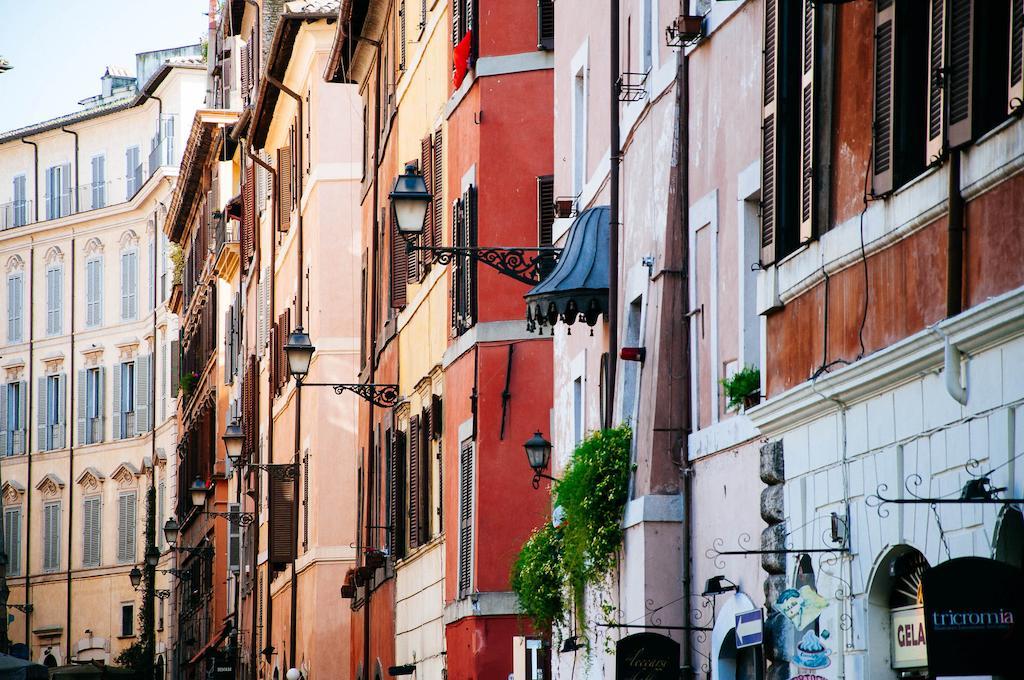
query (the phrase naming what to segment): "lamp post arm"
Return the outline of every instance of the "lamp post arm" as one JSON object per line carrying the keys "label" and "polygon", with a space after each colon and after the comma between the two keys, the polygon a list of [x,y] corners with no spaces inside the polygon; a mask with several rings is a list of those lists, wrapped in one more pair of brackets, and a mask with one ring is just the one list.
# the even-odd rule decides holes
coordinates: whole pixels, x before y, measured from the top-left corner
{"label": "lamp post arm", "polygon": [[328,387],[333,389],[337,395],[341,395],[346,390],[354,393],[377,406],[388,408],[396,405],[399,400],[398,384],[366,383],[314,383],[300,380],[300,387]]}
{"label": "lamp post arm", "polygon": [[432,247],[417,245],[410,240],[407,244],[407,251],[412,252],[421,251],[430,253],[433,257],[433,261],[443,264],[448,264],[458,257],[467,257],[491,267],[501,273],[529,285],[536,285],[556,263],[563,249],[551,246],[531,247]]}

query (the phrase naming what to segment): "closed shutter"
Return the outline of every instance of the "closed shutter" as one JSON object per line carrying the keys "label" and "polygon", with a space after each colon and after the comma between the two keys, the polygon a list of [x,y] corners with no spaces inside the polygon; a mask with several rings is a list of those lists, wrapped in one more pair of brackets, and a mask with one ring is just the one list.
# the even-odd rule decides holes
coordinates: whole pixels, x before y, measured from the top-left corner
{"label": "closed shutter", "polygon": [[270,327],[269,342],[269,383],[275,395],[279,393],[279,365],[280,353],[278,347],[278,327],[276,323]]}
{"label": "closed shutter", "polygon": [[292,151],[290,147],[283,147],[278,150],[279,194],[278,198],[279,222],[278,227],[281,232],[289,231],[292,205]]}
{"label": "closed shutter", "polygon": [[255,165],[250,159],[246,163],[242,190],[243,208],[242,212],[240,245],[241,253],[241,262],[243,270],[247,272],[249,263],[255,248],[255,216],[254,185]]}
{"label": "closed shutter", "polygon": [[21,511],[19,507],[4,510],[4,549],[6,553],[8,562],[7,575],[20,575],[21,541]]}
{"label": "closed shutter", "polygon": [[543,247],[551,246],[553,242],[553,225],[555,217],[554,194],[554,175],[538,176],[536,181],[538,240],[538,246]]}
{"label": "closed shutter", "polygon": [[949,111],[948,140],[950,148],[956,148],[970,142],[972,138],[972,92],[973,88],[972,55],[974,48],[974,2],[970,0],[950,0],[949,70]]}
{"label": "closed shutter", "polygon": [[406,461],[406,441],[404,432],[395,430],[392,435],[391,448],[391,466],[392,474],[389,483],[389,511],[392,521],[390,536],[392,554],[397,560],[402,558],[406,555],[405,544],[405,530],[406,526],[405,515]]}
{"label": "closed shutter", "polygon": [[[430,133],[421,140],[421,166],[427,191],[433,191],[433,146]],[[438,245],[434,240],[434,226],[435,212],[432,205],[426,212],[423,233],[419,239],[419,244],[429,247],[434,247]],[[421,278],[429,270],[432,259],[431,255],[423,251],[419,251],[416,258],[418,262],[418,274]]]}
{"label": "closed shutter", "polygon": [[47,377],[37,378],[37,451],[46,451],[50,449],[50,439],[47,435],[48,400],[47,381]]}
{"label": "closed shutter", "polygon": [[404,72],[407,62],[407,28],[406,15],[406,0],[400,0],[398,16],[399,28],[400,53],[399,70]]}
{"label": "closed shutter", "polygon": [[433,165],[431,176],[433,183],[431,190],[433,195],[433,234],[431,238],[431,246],[438,247],[443,247],[443,220],[445,209],[443,179],[443,140],[442,129],[438,128],[434,134],[432,149]]}
{"label": "closed shutter", "polygon": [[43,567],[44,571],[57,571],[60,567],[60,554],[59,550],[60,540],[60,502],[55,503],[48,503],[44,507],[43,545],[44,543]]}
{"label": "closed shutter", "polygon": [[[462,316],[463,329],[467,329],[476,323],[476,292],[477,270],[476,261],[468,256],[464,258],[462,270],[464,292]],[[476,187],[469,186],[463,196],[463,223],[464,235],[463,240],[467,247],[476,247],[477,217]]]}
{"label": "closed shutter", "polygon": [[112,421],[113,425],[112,430],[112,438],[115,440],[123,438],[121,427],[122,412],[121,403],[121,381],[122,365],[119,363],[114,365],[112,392]]}
{"label": "closed shutter", "polygon": [[410,426],[408,443],[409,449],[409,514],[408,539],[410,548],[417,548],[420,544],[420,527],[421,481],[420,458],[420,416],[413,416],[410,420]]}
{"label": "closed shutter", "polygon": [[293,474],[289,474],[289,465],[274,465],[270,467],[269,482],[269,560],[274,567],[281,567],[291,562],[295,554],[295,519],[296,481]]}
{"label": "closed shutter", "polygon": [[474,475],[473,442],[469,440],[462,444],[460,455],[459,531],[458,560],[458,593],[460,598],[469,594],[472,584],[472,551],[473,527]]}
{"label": "closed shutter", "polygon": [[[460,316],[462,269],[463,265],[461,256],[452,257],[451,266],[450,299],[450,317],[451,337],[457,337],[462,331]],[[457,199],[452,203],[452,230],[453,246],[458,247],[463,246],[462,239],[462,201]]]}
{"label": "closed shutter", "polygon": [[82,558],[84,567],[93,567],[100,566],[101,562],[101,497],[96,496],[84,499],[83,520],[83,554]]}
{"label": "closed shutter", "polygon": [[895,57],[894,43],[895,25],[895,0],[878,0],[876,3],[874,85],[874,131],[872,169],[872,194],[878,196],[890,192],[893,187],[893,132]]}
{"label": "closed shutter", "polygon": [[134,398],[136,418],[136,433],[148,432],[151,428],[150,419],[151,406],[150,402],[151,392],[150,388],[152,355],[139,357],[136,363],[135,393]]}
{"label": "closed shutter", "polygon": [[405,241],[399,233],[393,211],[387,211],[390,226],[389,231],[391,243],[390,299],[390,306],[397,309],[405,306],[407,302],[407,289],[406,282],[408,267],[408,255]]}
{"label": "closed shutter", "polygon": [[136,508],[136,494],[132,492],[119,495],[118,503],[118,562],[124,563],[136,561],[136,535],[137,531]]}
{"label": "closed shutter", "polygon": [[926,160],[930,164],[941,159],[944,149],[944,120],[945,34],[945,12],[946,0],[929,0],[929,59],[928,84]]}
{"label": "closed shutter", "polygon": [[537,0],[537,30],[538,34],[537,43],[538,50],[554,50],[554,35],[555,23],[554,0]]}
{"label": "closed shutter", "polygon": [[1011,114],[1019,112],[1024,99],[1024,0],[1011,0],[1010,15],[1010,23],[1008,83],[1008,97],[1007,112]]}
{"label": "closed shutter", "polygon": [[86,369],[80,369],[77,374],[77,400],[78,410],[76,418],[76,428],[75,441],[78,445],[91,443],[88,425],[88,372]]}
{"label": "closed shutter", "polygon": [[814,199],[817,193],[815,180],[814,137],[815,120],[814,111],[815,25],[815,10],[812,0],[804,0],[804,9],[802,21],[802,41],[801,112],[801,125],[800,142],[801,146],[800,165],[800,222],[799,237],[801,243],[811,240],[815,232],[815,210]]}
{"label": "closed shutter", "polygon": [[[177,398],[180,386],[180,365],[181,359],[180,344],[180,340],[172,340],[170,352],[170,394],[172,398]],[[117,382],[117,376],[115,376],[115,385]],[[117,403],[115,398],[115,404]]]}
{"label": "closed shutter", "polygon": [[431,449],[432,434],[430,429],[431,424],[430,407],[422,409],[420,420],[419,468],[421,493],[420,502],[420,526],[421,544],[429,541],[432,535],[431,503],[433,496],[432,480]]}
{"label": "closed shutter", "polygon": [[765,0],[764,33],[762,134],[762,177],[761,244],[760,259],[763,266],[773,263],[776,257],[777,208],[777,179],[778,169],[776,148],[777,134],[778,83],[777,72],[779,58],[778,33],[778,0]]}

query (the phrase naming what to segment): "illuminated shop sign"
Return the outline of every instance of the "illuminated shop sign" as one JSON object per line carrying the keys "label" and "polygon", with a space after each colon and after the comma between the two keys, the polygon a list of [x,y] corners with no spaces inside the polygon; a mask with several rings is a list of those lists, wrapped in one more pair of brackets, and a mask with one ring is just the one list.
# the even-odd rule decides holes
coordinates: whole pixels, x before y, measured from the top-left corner
{"label": "illuminated shop sign", "polygon": [[923,605],[892,609],[891,616],[892,650],[892,669],[922,668],[927,666],[927,655],[925,631],[925,618]]}

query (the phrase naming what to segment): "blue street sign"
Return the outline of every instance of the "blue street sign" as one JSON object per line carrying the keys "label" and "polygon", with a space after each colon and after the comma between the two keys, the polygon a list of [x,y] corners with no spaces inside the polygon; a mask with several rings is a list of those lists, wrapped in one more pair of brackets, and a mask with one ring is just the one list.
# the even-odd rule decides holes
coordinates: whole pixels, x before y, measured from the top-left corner
{"label": "blue street sign", "polygon": [[736,648],[742,648],[762,644],[763,640],[763,609],[757,609],[751,611],[737,613],[735,619],[735,628]]}

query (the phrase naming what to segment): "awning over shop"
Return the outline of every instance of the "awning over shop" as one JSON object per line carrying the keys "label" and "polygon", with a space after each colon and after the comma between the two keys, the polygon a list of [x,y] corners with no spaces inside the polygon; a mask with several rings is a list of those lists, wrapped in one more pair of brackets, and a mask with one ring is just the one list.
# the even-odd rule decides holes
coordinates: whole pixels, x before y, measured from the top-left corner
{"label": "awning over shop", "polygon": [[545,279],[526,294],[528,330],[543,334],[544,326],[554,326],[559,320],[570,326],[578,320],[583,320],[592,328],[602,314],[606,315],[608,311],[609,265],[609,233],[610,211],[608,206],[598,206],[586,210],[579,214],[570,228],[567,244],[553,270]]}
{"label": "awning over shop", "polygon": [[187,663],[190,665],[199,661],[208,653],[212,650],[215,649],[228,633],[230,627],[227,625],[223,625],[220,629],[196,654],[191,657]]}

